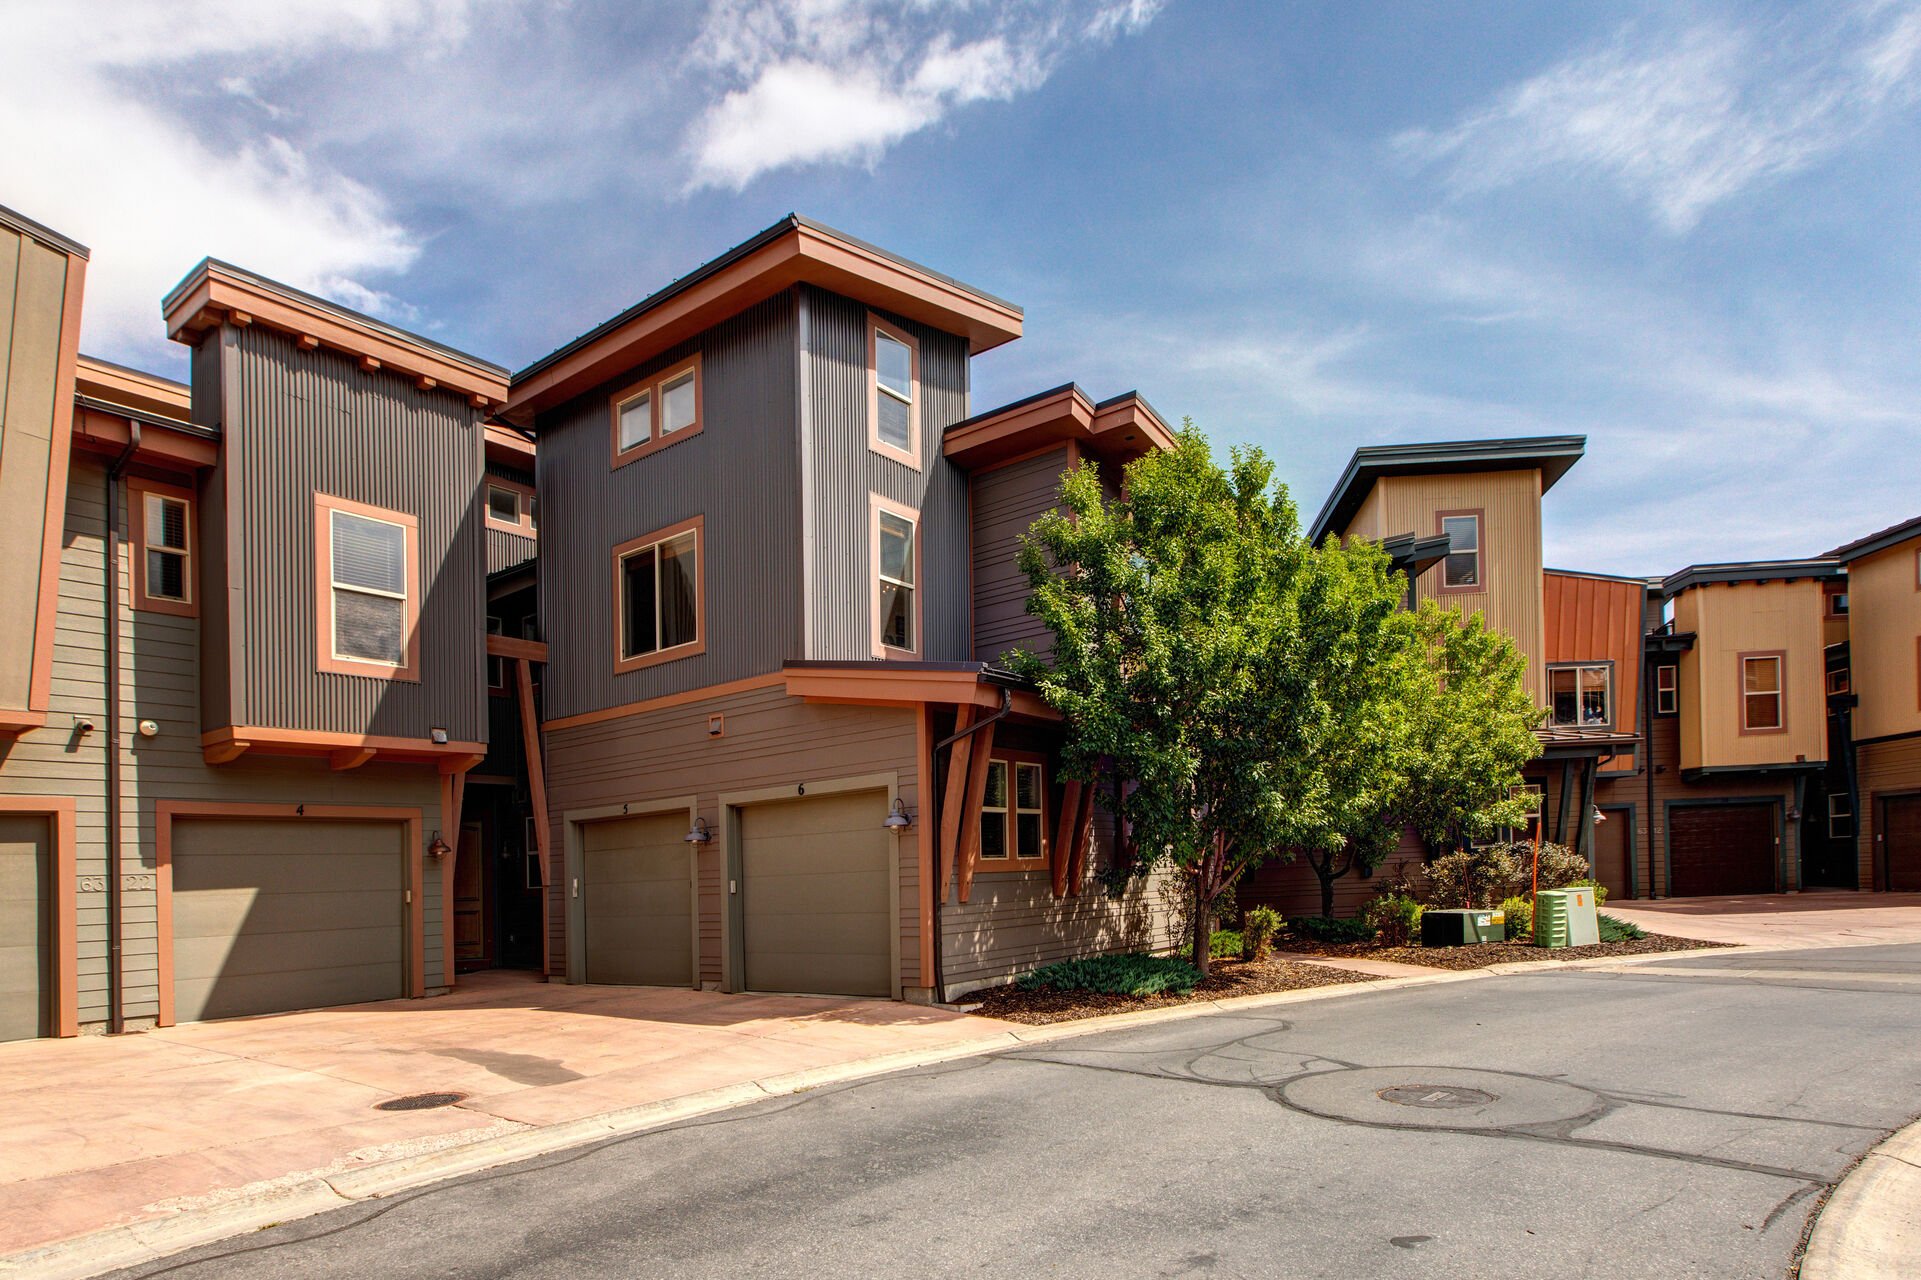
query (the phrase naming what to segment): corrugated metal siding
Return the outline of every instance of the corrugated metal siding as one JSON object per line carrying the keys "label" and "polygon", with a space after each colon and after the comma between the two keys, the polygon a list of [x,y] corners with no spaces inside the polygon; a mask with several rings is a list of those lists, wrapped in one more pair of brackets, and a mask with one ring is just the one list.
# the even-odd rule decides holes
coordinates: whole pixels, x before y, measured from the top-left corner
{"label": "corrugated metal siding", "polygon": [[[538,539],[516,535],[488,525],[485,530],[486,554],[486,571],[489,575],[520,566],[536,558],[538,550]],[[536,477],[526,471],[489,461],[484,464],[485,476],[511,481],[532,489],[536,482]],[[483,493],[483,517],[485,511]]]}
{"label": "corrugated metal siding", "polygon": [[1614,727],[1621,732],[1634,732],[1639,722],[1641,669],[1642,613],[1645,591],[1641,584],[1551,572],[1544,574],[1545,664],[1610,660],[1613,664]]}
{"label": "corrugated metal siding", "polygon": [[882,312],[884,318],[915,336],[921,346],[921,472],[868,448],[866,305],[809,286],[803,289],[802,359],[805,371],[809,508],[807,657],[817,659],[870,659],[877,593],[869,553],[869,495],[876,493],[922,512],[924,660],[969,659],[967,478],[941,455],[944,428],[968,416],[968,355],[965,340]]}
{"label": "corrugated metal siding", "polygon": [[[542,418],[537,459],[542,540],[542,634],[550,645],[546,715],[565,716],[769,672],[800,652],[799,474],[797,462],[795,297],[789,292],[762,303]],[[614,670],[611,550],[619,543],[696,515],[705,517],[706,653],[616,676]],[[702,432],[617,469],[610,469],[609,396],[697,351],[702,354]]]}
{"label": "corrugated metal siding", "polygon": [[[350,357],[324,348],[304,352],[290,335],[254,326],[219,331],[223,353],[237,374],[236,395],[225,404],[231,521],[238,525],[229,545],[233,616],[230,620],[241,677],[234,717],[237,723],[423,738],[437,726],[459,740],[480,740],[486,732],[482,668],[484,545],[478,488],[483,456],[479,413],[447,391],[418,391],[410,381],[383,371],[364,373]],[[315,671],[314,494],[329,494],[413,515],[418,519],[422,584],[419,630],[421,681],[416,684]]]}
{"label": "corrugated metal siding", "polygon": [[1024,610],[1031,591],[1017,561],[1022,537],[1041,514],[1056,509],[1060,480],[1069,463],[1065,448],[972,476],[972,510],[973,658],[995,663],[1007,650],[1018,647],[1043,657],[1051,656],[1053,636],[1043,623]]}
{"label": "corrugated metal siding", "polygon": [[[195,514],[199,522],[196,598],[200,601],[200,725],[209,727],[233,724],[231,636],[228,621],[228,552],[229,534],[224,496],[229,473],[228,452],[223,446],[215,467],[199,476]],[[220,430],[225,424],[225,381],[221,344],[217,337],[208,337],[193,347],[190,366],[192,415],[196,424]]]}

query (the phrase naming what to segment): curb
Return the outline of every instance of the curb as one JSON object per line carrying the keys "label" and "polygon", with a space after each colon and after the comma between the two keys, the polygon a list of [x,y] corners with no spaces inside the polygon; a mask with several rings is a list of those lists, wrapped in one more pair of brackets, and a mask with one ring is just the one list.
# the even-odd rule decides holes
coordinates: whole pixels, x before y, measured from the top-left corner
{"label": "curb", "polygon": [[1921,1120],[1894,1133],[1871,1151],[1836,1185],[1816,1220],[1798,1271],[1800,1280],[1898,1280],[1915,1275],[1916,1258],[1921,1258]]}
{"label": "curb", "polygon": [[1014,1025],[1005,1033],[981,1039],[889,1054],[737,1084],[490,1138],[432,1152],[377,1161],[360,1168],[239,1188],[213,1207],[111,1227],[0,1257],[0,1275],[30,1274],[42,1280],[75,1280],[150,1262],[223,1239],[510,1164],[614,1138],[638,1134],[743,1105],[909,1069],[1106,1032],[1258,1008],[1557,969],[1587,968],[1724,951],[1726,947],[1628,957],[1522,962],[1404,977],[1363,977],[1353,982],[1181,1004],[1172,1008],[1134,1011],[1039,1026]]}

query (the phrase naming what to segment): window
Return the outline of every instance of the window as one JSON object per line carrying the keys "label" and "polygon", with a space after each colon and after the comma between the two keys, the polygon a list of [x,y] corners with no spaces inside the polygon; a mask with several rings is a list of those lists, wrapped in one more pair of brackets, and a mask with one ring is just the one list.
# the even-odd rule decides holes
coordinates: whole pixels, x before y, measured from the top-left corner
{"label": "window", "polygon": [[1486,587],[1483,566],[1481,529],[1482,513],[1478,511],[1466,512],[1440,513],[1440,532],[1450,537],[1450,553],[1443,559],[1441,590],[1446,591],[1471,592],[1485,591]]}
{"label": "window", "polygon": [[1845,666],[1828,670],[1826,674],[1826,690],[1829,695],[1841,695],[1850,692],[1850,671]]}
{"label": "window", "polygon": [[911,657],[919,655],[920,608],[917,573],[919,556],[918,512],[872,495],[871,502],[871,548],[876,577],[874,652],[875,657]]}
{"label": "window", "polygon": [[615,468],[700,432],[704,405],[701,381],[701,358],[697,355],[619,392],[611,398],[612,464]]}
{"label": "window", "polygon": [[1832,618],[1846,617],[1849,612],[1849,595],[1846,586],[1831,586],[1824,591],[1825,616]]}
{"label": "window", "polygon": [[1550,725],[1557,727],[1609,727],[1613,723],[1611,689],[1612,664],[1583,665],[1550,666],[1548,670],[1550,711]]}
{"label": "window", "polygon": [[418,522],[413,516],[326,495],[316,496],[318,557],[317,658],[320,671],[413,680],[418,678],[417,636],[418,606]]}
{"label": "window", "polygon": [[919,344],[910,334],[870,315],[868,329],[869,385],[869,448],[916,469],[920,468],[919,445]]}
{"label": "window", "polygon": [[1002,867],[1045,863],[1044,818],[1044,777],[1041,763],[1019,760],[995,759],[989,763],[980,819],[980,859]]}
{"label": "window", "polygon": [[1670,715],[1678,713],[1678,666],[1670,664],[1658,665],[1655,670],[1655,693],[1657,714]]}
{"label": "window", "polygon": [[189,490],[134,477],[127,480],[128,520],[133,529],[132,608],[187,617],[197,615],[193,581],[193,500]]}
{"label": "window", "polygon": [[1766,655],[1742,655],[1741,660],[1743,706],[1742,732],[1768,732],[1784,729],[1784,713],[1782,697],[1782,676],[1783,654]]}
{"label": "window", "polygon": [[485,517],[487,526],[523,536],[534,536],[536,529],[534,492],[531,487],[503,479],[489,477],[486,483]]}
{"label": "window", "polygon": [[703,521],[700,517],[619,545],[614,551],[616,673],[623,672],[705,651],[700,566]]}
{"label": "window", "polygon": [[[505,691],[505,661],[492,653],[487,656],[487,682],[490,690]],[[502,618],[492,615],[487,615],[485,621],[487,635],[504,635]]]}
{"label": "window", "polygon": [[1827,800],[1828,816],[1828,834],[1831,839],[1852,839],[1855,835],[1851,798],[1847,793],[1828,794]]}

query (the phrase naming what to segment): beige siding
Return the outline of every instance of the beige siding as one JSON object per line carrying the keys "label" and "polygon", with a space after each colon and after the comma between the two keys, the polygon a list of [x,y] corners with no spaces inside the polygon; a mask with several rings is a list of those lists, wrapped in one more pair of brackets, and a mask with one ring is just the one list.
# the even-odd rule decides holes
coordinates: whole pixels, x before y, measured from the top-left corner
{"label": "beige siding", "polygon": [[1860,700],[1853,720],[1857,740],[1921,731],[1921,589],[1917,589],[1917,556],[1921,554],[1921,536],[1848,564],[1851,687]]}
{"label": "beige siding", "polygon": [[[1695,634],[1695,645],[1679,659],[1682,769],[1745,767],[1823,761],[1827,755],[1820,581],[1809,579],[1792,582],[1712,584],[1682,592],[1674,601],[1675,630]],[[1742,733],[1742,654],[1785,652],[1783,700],[1786,732]]]}
{"label": "beige siding", "polygon": [[1055,509],[1061,477],[1069,462],[1065,447],[973,476],[971,483],[973,625],[973,656],[978,661],[998,662],[1007,651],[1017,647],[1046,658],[1052,655],[1052,635],[1042,623],[1024,610],[1031,591],[1017,562],[1022,536],[1043,513]]}
{"label": "beige siding", "polygon": [[[336,774],[321,760],[250,758],[217,768],[205,765],[199,747],[198,620],[127,608],[128,544],[123,535],[117,587],[121,618],[122,713],[121,718],[123,973],[126,1018],[134,1025],[157,1016],[157,926],[154,878],[156,801],[183,801],[394,806],[421,809],[423,840],[440,826],[437,777],[430,768],[376,765]],[[74,797],[77,803],[77,897],[79,1016],[83,1026],[107,1017],[105,616],[103,468],[76,457],[68,492],[56,646],[48,727],[25,733],[0,759],[0,795]],[[439,878],[431,864],[424,879],[426,989],[443,986]],[[153,719],[160,730],[152,739],[139,736],[138,724]],[[73,732],[80,718],[97,726],[90,734]]]}
{"label": "beige siding", "polygon": [[1921,737],[1911,737],[1889,742],[1865,744],[1857,749],[1860,806],[1859,825],[1859,886],[1864,889],[1881,889],[1884,884],[1884,866],[1879,842],[1880,802],[1888,796],[1921,792]]}

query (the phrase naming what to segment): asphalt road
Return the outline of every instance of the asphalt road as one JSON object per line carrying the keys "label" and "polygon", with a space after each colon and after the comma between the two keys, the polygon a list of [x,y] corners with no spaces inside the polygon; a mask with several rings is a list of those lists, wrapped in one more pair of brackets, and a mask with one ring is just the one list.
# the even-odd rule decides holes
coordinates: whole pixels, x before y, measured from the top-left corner
{"label": "asphalt road", "polygon": [[1785,1277],[1816,1199],[1865,1150],[1921,1112],[1921,945],[1690,957],[1633,969],[1515,976],[1275,1006],[1036,1046],[801,1095],[311,1218],[121,1274],[199,1277],[993,1276],[1564,1277]]}

